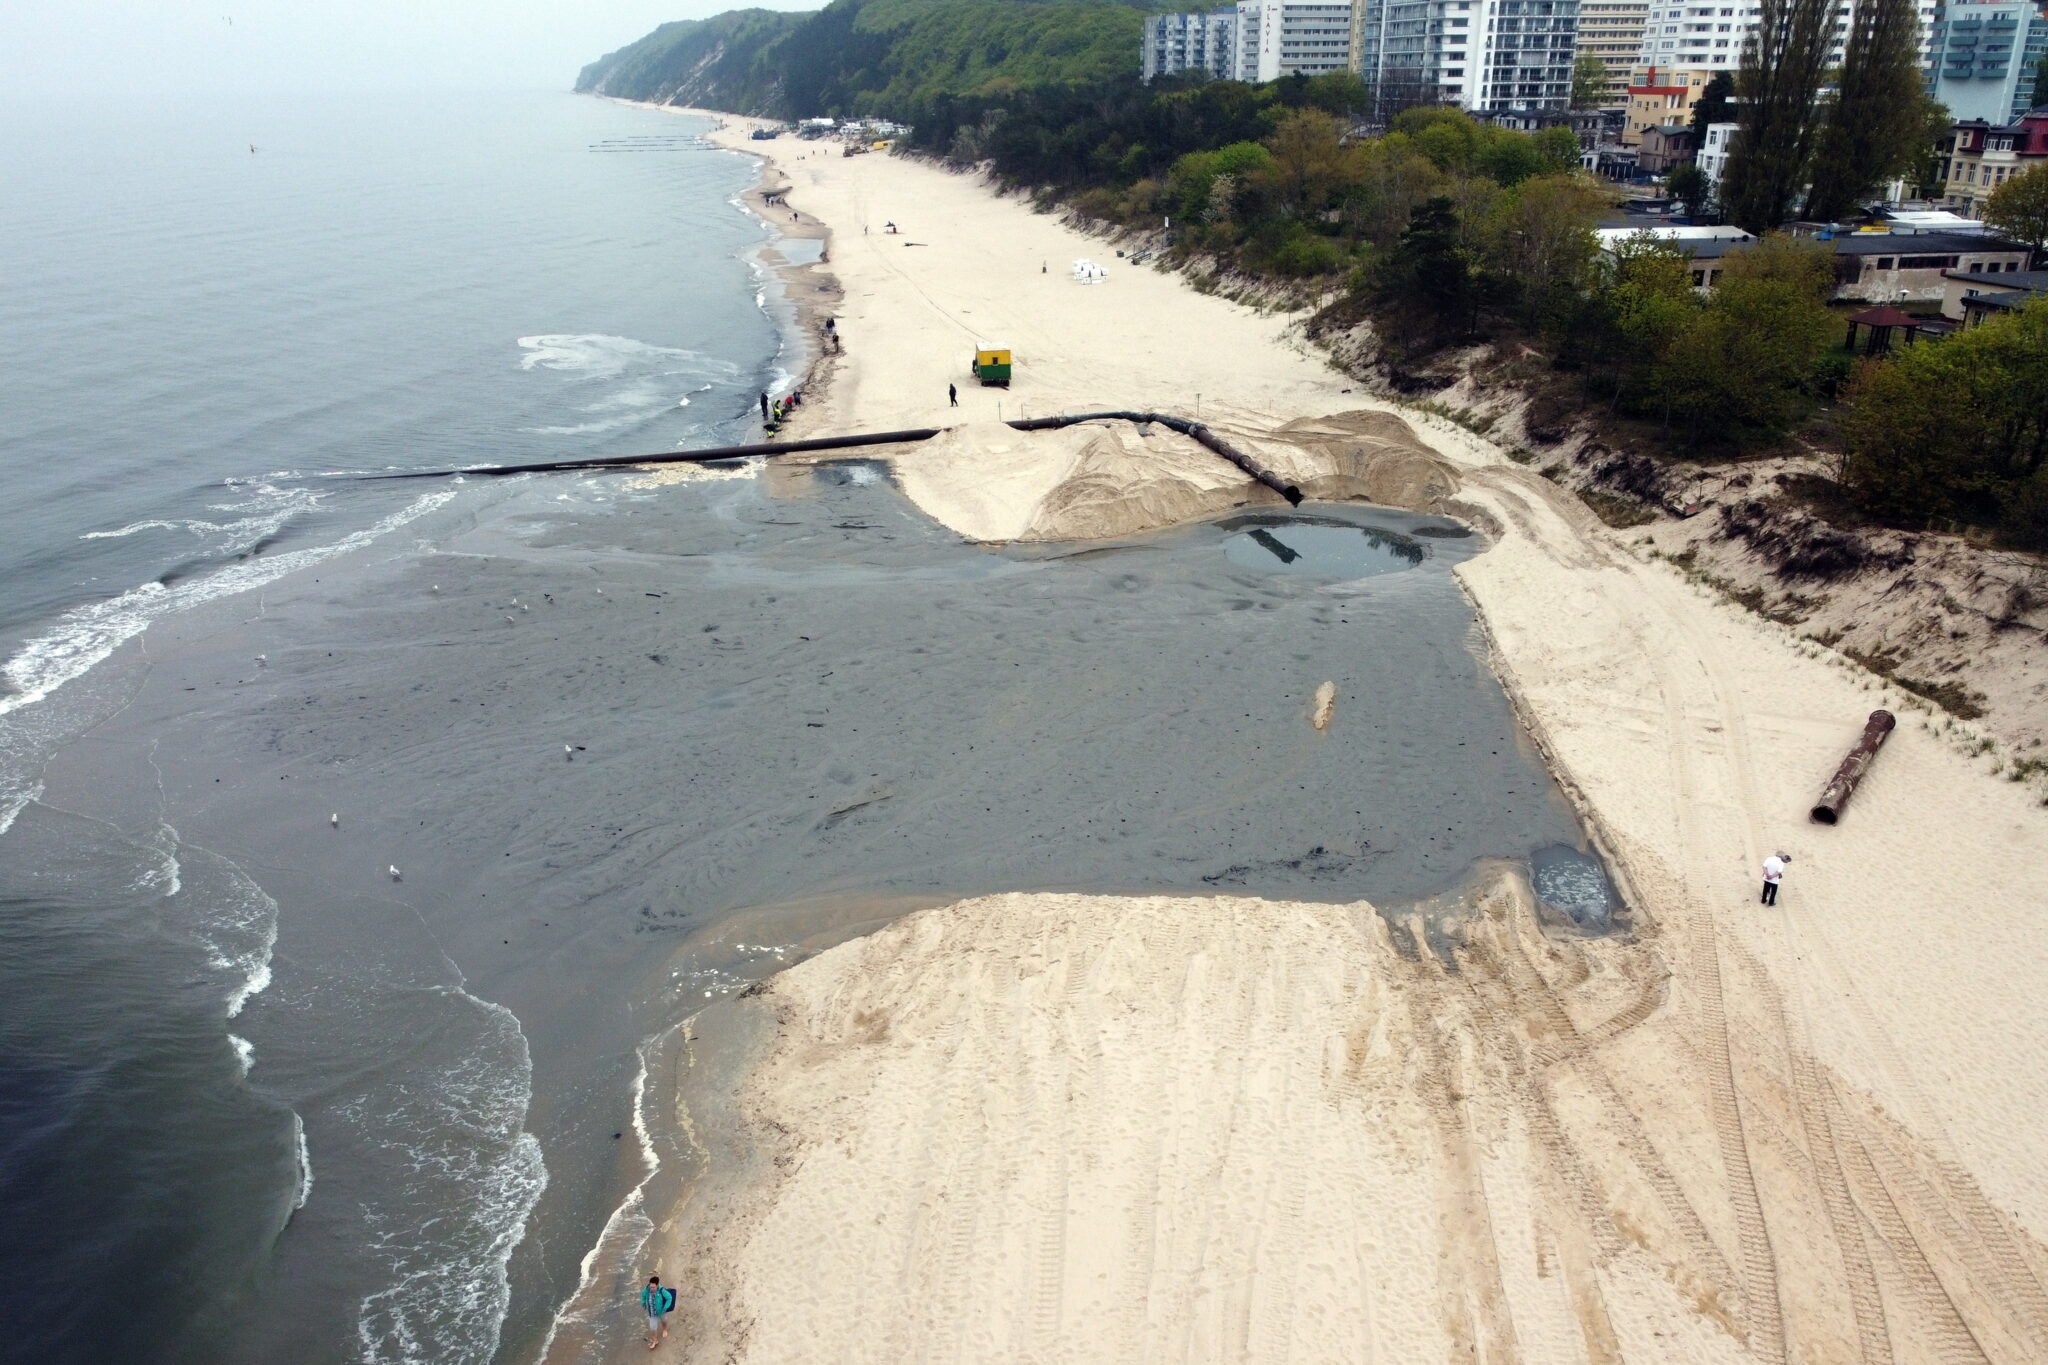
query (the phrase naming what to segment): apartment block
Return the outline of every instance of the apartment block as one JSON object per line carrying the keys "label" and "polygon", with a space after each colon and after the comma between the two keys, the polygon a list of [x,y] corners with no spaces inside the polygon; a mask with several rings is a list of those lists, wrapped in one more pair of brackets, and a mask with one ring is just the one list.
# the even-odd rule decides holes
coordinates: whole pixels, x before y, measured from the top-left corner
{"label": "apartment block", "polygon": [[[1703,70],[1708,72],[1737,69],[1745,43],[1758,27],[1760,9],[1755,0],[1650,0],[1638,68],[1654,66],[1669,71]],[[1836,8],[1834,41],[1828,61],[1832,68],[1841,64],[1853,14],[1853,0],[1843,0]],[[1938,4],[1936,0],[1920,0],[1921,55],[1924,61]]]}
{"label": "apartment block", "polygon": [[2002,123],[2025,114],[2044,93],[2036,91],[2037,67],[2048,50],[2048,22],[2031,3],[1952,3],[1938,11],[1932,23],[1927,53],[1926,82],[1928,93],[1946,106],[1955,119]]}
{"label": "apartment block", "polygon": [[1369,86],[1402,92],[1411,101],[1456,103],[1472,110],[1561,109],[1568,107],[1581,0],[1361,0],[1353,19],[1358,71]]}
{"label": "apartment block", "polygon": [[1245,0],[1236,7],[1235,77],[1246,82],[1265,82],[1296,74],[1309,76],[1352,69],[1352,5],[1328,0]]}
{"label": "apartment block", "polygon": [[1207,13],[1156,14],[1145,21],[1141,63],[1141,77],[1148,82],[1158,76],[1178,74],[1191,69],[1205,70],[1217,78],[1231,78],[1235,76],[1238,9],[1231,7]]}
{"label": "apartment block", "polygon": [[1618,106],[1626,101],[1626,89],[1638,64],[1643,44],[1649,7],[1648,0],[1579,0],[1576,53],[1593,55],[1605,64],[1608,78],[1601,102],[1603,106]]}

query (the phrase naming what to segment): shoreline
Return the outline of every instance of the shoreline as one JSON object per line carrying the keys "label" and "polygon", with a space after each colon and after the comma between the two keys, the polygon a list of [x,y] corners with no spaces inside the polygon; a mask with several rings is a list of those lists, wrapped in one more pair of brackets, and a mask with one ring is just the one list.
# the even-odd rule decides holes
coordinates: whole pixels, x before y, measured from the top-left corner
{"label": "shoreline", "polygon": [[[824,222],[862,217],[861,204],[917,205],[904,242],[849,239],[839,270],[857,339],[818,412],[846,425],[931,425],[965,336],[1016,337],[1020,378],[1008,393],[967,392],[960,449],[890,454],[906,494],[957,531],[971,520],[1073,540],[1200,515],[1252,496],[1164,453],[999,443],[985,424],[1007,404],[1183,407],[1193,393],[1223,426],[1323,482],[1318,496],[1366,496],[1397,455],[1412,476],[1396,493],[1429,489],[1493,531],[1487,549],[1455,571],[1479,619],[1487,663],[1627,894],[1636,929],[1628,940],[1570,945],[1541,933],[1503,892],[1450,945],[1455,979],[1363,943],[1322,1029],[1229,1038],[1224,1065],[1309,1080],[1317,1057],[1351,1057],[1350,1029],[1368,1029],[1362,1057],[1394,1068],[1379,1114],[1410,1113],[1416,1142],[1366,1158],[1268,1135],[1225,1154],[1242,1180],[1281,1191],[1357,1176],[1433,1192],[1426,1206],[1356,1205],[1354,1228],[1400,1220],[1415,1259],[1440,1268],[1415,1305],[1373,1304],[1370,1349],[1429,1359],[1455,1349],[1542,1359],[1749,1360],[1929,1358],[1959,1329],[2005,1360],[2048,1349],[2048,1320],[2024,1288],[2048,1273],[2048,1151],[2028,1116],[2047,1091],[2048,886],[2048,832],[2023,793],[1974,767],[1904,694],[1716,601],[1479,438],[1406,414],[1427,460],[1387,436],[1368,462],[1350,414],[1397,414],[1293,346],[1282,327],[1154,273],[1115,266],[1099,290],[1051,278],[1049,262],[1096,246],[972,180],[901,158],[858,157],[810,168],[803,193]],[[1032,1050],[1031,1037],[1098,1037],[1126,1004],[1132,1029],[1166,1028],[1187,1002],[1151,987],[1229,961],[1254,999],[1292,998],[1261,983],[1312,969],[1313,953],[1266,955],[1237,944],[1232,926],[1288,913],[1278,902],[1188,902],[1186,933],[1103,939],[1090,926],[1150,913],[1135,898],[1016,895],[1009,912],[1043,917],[1035,945],[970,903],[924,912],[775,976],[782,1057],[749,1075],[746,1103],[788,1143],[779,1183],[756,1190],[757,1209],[677,1255],[713,1259],[733,1278],[717,1309],[761,1332],[740,1347],[774,1359],[787,1330],[815,1356],[902,1359],[906,1343],[948,1358],[1329,1355],[1341,1340],[1290,1338],[1288,1321],[1357,1327],[1342,1276],[1310,1286],[1286,1263],[1206,1260],[1174,1239],[1233,1189],[1103,1137],[1119,1106],[1166,1105],[1177,1142],[1216,1141],[1220,1114],[1180,1103],[1143,1048],[1111,1060]],[[1805,807],[1871,706],[1894,707],[1903,720],[1841,827],[1809,826]],[[1168,1266],[1103,1298],[1067,1269],[1118,1238]],[[1113,1155],[1131,1181],[1090,1195],[1127,1223],[1093,1223],[1042,1179]],[[1306,1233],[1284,1200],[1225,1216],[1216,1254]],[[973,1275],[919,1258],[921,1216],[965,1237]],[[1754,867],[1776,848],[1795,855],[1784,906],[1756,909]],[[964,1029],[994,1041],[971,1080],[938,1070]],[[824,1089],[787,1063],[801,1054],[861,1058]],[[901,1292],[880,1268],[903,1267],[914,1291],[890,1322],[855,1305]],[[1026,1265],[981,1237],[1000,1229],[1062,1257]],[[1056,964],[1069,990],[1043,999],[1024,984]],[[1105,1327],[1100,1338],[1073,1338],[1061,1303]],[[937,1086],[969,1109],[922,1111],[912,1101]],[[790,1228],[839,1226],[852,1240],[791,1238]],[[836,1183],[799,1178],[812,1162],[842,1172]],[[1057,1115],[1052,1133],[1020,1126],[1032,1111]],[[810,1285],[843,1295],[822,1317]]]}
{"label": "shoreline", "polygon": [[[770,390],[771,401],[792,391],[802,393],[804,401],[782,425],[781,431],[792,436],[808,434],[815,408],[829,390],[836,369],[834,348],[826,344],[825,321],[832,316],[843,291],[831,268],[832,233],[827,223],[792,206],[786,219],[769,197],[786,195],[793,186],[780,161],[758,143],[722,141],[712,136],[736,120],[750,129],[766,122],[710,110],[601,96],[609,102],[664,113],[712,120],[706,141],[726,151],[752,156],[760,164],[756,183],[738,195],[738,205],[768,229],[768,237],[756,254],[759,265],[775,278],[792,313],[783,340],[797,348],[796,366],[779,393]],[[794,262],[779,247],[786,240],[820,242],[819,257],[816,261]]]}

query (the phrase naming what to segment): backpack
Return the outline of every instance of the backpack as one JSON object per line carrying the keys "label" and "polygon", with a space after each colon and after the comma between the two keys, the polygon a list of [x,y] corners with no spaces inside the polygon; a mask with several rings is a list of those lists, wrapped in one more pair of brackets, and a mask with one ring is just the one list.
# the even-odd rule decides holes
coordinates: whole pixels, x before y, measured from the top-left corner
{"label": "backpack", "polygon": [[673,1310],[676,1303],[676,1292],[671,1288],[665,1286],[660,1289],[658,1297],[659,1301],[659,1310],[663,1315]]}

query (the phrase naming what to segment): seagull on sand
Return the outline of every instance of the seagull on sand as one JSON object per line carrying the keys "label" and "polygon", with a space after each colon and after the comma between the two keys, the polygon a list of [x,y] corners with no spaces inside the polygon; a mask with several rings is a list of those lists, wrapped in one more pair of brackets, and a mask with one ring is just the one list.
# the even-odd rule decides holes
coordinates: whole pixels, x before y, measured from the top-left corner
{"label": "seagull on sand", "polygon": [[339,822],[338,812],[330,814],[330,827],[338,828]]}
{"label": "seagull on sand", "polygon": [[254,655],[254,661],[258,667],[263,667],[267,666],[267,655],[263,654]]}
{"label": "seagull on sand", "polygon": [[516,618],[510,614],[506,614],[504,619],[507,624],[516,624]]}
{"label": "seagull on sand", "polygon": [[565,759],[573,761],[574,746],[564,743],[563,748]]}
{"label": "seagull on sand", "polygon": [[400,870],[395,864],[389,866],[388,871],[390,878],[395,882],[402,881],[402,876]]}

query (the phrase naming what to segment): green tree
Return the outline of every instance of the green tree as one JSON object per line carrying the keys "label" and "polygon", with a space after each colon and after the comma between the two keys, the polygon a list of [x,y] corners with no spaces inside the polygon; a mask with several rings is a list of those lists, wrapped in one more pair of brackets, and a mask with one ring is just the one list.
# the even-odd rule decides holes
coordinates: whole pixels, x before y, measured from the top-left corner
{"label": "green tree", "polygon": [[1685,205],[1688,215],[1698,217],[1705,209],[1711,197],[1711,186],[1704,172],[1694,163],[1688,162],[1675,167],[1667,176],[1666,187],[1670,196]]}
{"label": "green tree", "polygon": [[1273,188],[1281,212],[1299,215],[1321,214],[1344,190],[1350,164],[1341,141],[1345,126],[1334,116],[1320,110],[1304,108],[1285,114],[1265,145],[1270,154],[1270,167],[1265,173]]}
{"label": "green tree", "polygon": [[1486,266],[1522,300],[1524,322],[1532,327],[1557,311],[1564,302],[1579,295],[1591,280],[1598,251],[1592,229],[1608,199],[1588,181],[1574,174],[1554,174],[1524,181],[1502,196],[1488,223]]}
{"label": "green tree", "polygon": [[1385,327],[1398,340],[1423,350],[1444,339],[1469,335],[1476,326],[1480,294],[1470,255],[1461,241],[1463,230],[1453,200],[1440,196],[1428,200],[1414,208],[1408,225],[1377,271],[1375,292]]}
{"label": "green tree", "polygon": [[1735,84],[1739,105],[1739,124],[1721,186],[1721,202],[1732,221],[1760,237],[1783,224],[1806,177],[1816,128],[1813,110],[1834,35],[1835,0],[1762,0],[1756,28],[1744,48]]}
{"label": "green tree", "polygon": [[1576,57],[1572,68],[1570,106],[1573,110],[1587,110],[1600,107],[1607,102],[1607,89],[1610,79],[1607,63],[1593,53],[1582,51]]}
{"label": "green tree", "polygon": [[1902,348],[1883,360],[1862,361],[1846,392],[1843,408],[1844,481],[1866,509],[1883,518],[1912,525],[1959,516],[2000,521],[2009,540],[2033,546],[2048,544],[2047,504],[2037,498],[2048,462],[2048,301],[2037,300],[2020,310],[1964,331],[1938,344]]}
{"label": "green tree", "polygon": [[1567,126],[1553,126],[1533,134],[1532,143],[1550,173],[1561,173],[1573,171],[1579,168],[1581,150],[1577,136]]}
{"label": "green tree", "polygon": [[1819,137],[1806,213],[1809,218],[1833,222],[1853,212],[1862,196],[1914,168],[1924,127],[1922,77],[1918,53],[1919,23],[1915,0],[1858,0],[1837,91]]}
{"label": "green tree", "polygon": [[1705,147],[1707,131],[1709,125],[1734,121],[1734,107],[1732,99],[1734,88],[1734,74],[1722,69],[1711,77],[1694,106],[1691,122],[1695,147]]}
{"label": "green tree", "polygon": [[1986,202],[1983,212],[1986,222],[2013,237],[2030,245],[2038,253],[2048,248],[2048,165],[2036,165],[1997,187]]}
{"label": "green tree", "polygon": [[1641,231],[1619,241],[1612,250],[1612,283],[1606,294],[1617,337],[1612,370],[1613,407],[1633,406],[1640,393],[1654,394],[1665,423],[1669,423],[1677,391],[1666,369],[1671,350],[1703,312],[1704,302],[1691,283],[1691,259],[1675,245]]}
{"label": "green tree", "polygon": [[1272,154],[1262,145],[1252,142],[1238,142],[1210,151],[1191,152],[1175,160],[1168,176],[1168,190],[1177,207],[1178,215],[1187,219],[1199,219],[1210,211],[1213,204],[1213,187],[1219,177],[1229,177],[1233,189],[1247,177],[1269,171],[1273,164]]}
{"label": "green tree", "polygon": [[1669,388],[1669,412],[1683,422],[1692,443],[1711,435],[1738,442],[1781,435],[1816,386],[1822,360],[1837,340],[1836,321],[1825,304],[1834,284],[1832,256],[1825,245],[1774,236],[1727,258],[1706,307],[1672,343],[1658,379]]}
{"label": "green tree", "polygon": [[1472,169],[1479,150],[1481,129],[1479,124],[1460,109],[1436,106],[1406,109],[1393,120],[1391,131],[1409,136],[1416,147],[1443,172],[1465,172]]}
{"label": "green tree", "polygon": [[1946,191],[1943,182],[1947,161],[1945,146],[1953,144],[1953,117],[1946,106],[1923,92],[1920,98],[1920,126],[1915,157],[1908,172],[1909,181],[1918,197],[1938,198]]}
{"label": "green tree", "polygon": [[1398,238],[1416,206],[1441,192],[1444,177],[1432,161],[1420,152],[1405,133],[1394,133],[1364,141],[1353,149],[1345,216],[1347,222],[1360,236],[1380,247],[1391,246]]}

